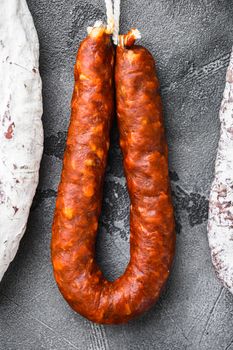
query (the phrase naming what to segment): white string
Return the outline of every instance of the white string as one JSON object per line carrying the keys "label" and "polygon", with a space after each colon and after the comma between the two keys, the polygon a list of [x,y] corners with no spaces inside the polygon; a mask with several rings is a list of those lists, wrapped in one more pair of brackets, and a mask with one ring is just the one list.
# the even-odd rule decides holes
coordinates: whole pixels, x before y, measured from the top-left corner
{"label": "white string", "polygon": [[112,0],[105,0],[106,9],[107,21],[107,28],[109,32],[112,32],[114,24],[113,7]]}
{"label": "white string", "polygon": [[116,46],[118,43],[119,30],[120,16],[120,0],[115,0],[114,3],[114,24],[113,37],[113,41]]}
{"label": "white string", "polygon": [[[113,34],[113,41],[116,46],[118,44],[119,36],[119,32],[120,12],[120,5],[121,1],[119,0],[105,0],[106,9],[107,23],[107,31],[109,34]],[[87,28],[88,34],[92,31],[93,27],[89,27]],[[93,26],[95,27],[99,26],[100,21],[99,21]],[[114,9],[113,7],[114,4]]]}

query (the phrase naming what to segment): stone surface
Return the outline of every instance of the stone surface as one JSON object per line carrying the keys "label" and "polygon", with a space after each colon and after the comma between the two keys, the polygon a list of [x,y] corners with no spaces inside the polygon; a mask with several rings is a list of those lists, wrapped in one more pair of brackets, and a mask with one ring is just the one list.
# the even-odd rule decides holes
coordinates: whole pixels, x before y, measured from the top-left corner
{"label": "stone surface", "polygon": [[[50,260],[50,247],[51,227],[57,186],[59,179],[70,111],[69,107],[73,86],[73,66],[77,49],[81,39],[86,35],[86,27],[105,15],[103,0],[37,0],[27,0],[39,35],[41,50],[41,72],[43,81],[45,149],[41,170],[40,183],[30,216],[28,228],[16,258],[7,272],[0,286],[0,349],[9,350],[62,349],[97,350],[145,350],[149,349],[178,350],[233,350],[233,297],[217,281],[211,264],[206,232],[208,196],[212,179],[219,132],[218,112],[224,86],[225,73],[233,40],[233,3],[227,0],[170,0],[143,0],[123,1],[121,27],[124,32],[132,26],[137,26],[143,34],[142,43],[151,50],[157,61],[164,107],[164,114],[170,153],[170,172],[177,225],[177,252],[173,270],[165,291],[157,305],[141,318],[123,326],[104,326],[94,325],[73,312],[60,295],[53,278]],[[117,140],[116,126],[112,133],[112,143],[105,185],[103,212],[97,247],[97,258],[107,278],[114,279],[124,271],[129,258],[129,246],[128,199]]]}

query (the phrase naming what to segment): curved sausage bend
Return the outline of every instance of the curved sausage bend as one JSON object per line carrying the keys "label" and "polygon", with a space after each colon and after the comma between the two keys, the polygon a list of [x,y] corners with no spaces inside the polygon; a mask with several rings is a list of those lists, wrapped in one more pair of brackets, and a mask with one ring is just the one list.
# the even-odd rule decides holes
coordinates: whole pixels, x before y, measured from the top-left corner
{"label": "curved sausage bend", "polygon": [[114,55],[109,36],[100,28],[93,30],[82,43],[79,50],[75,70],[76,83],[72,103],[72,115],[68,135],[61,180],[59,188],[53,227],[52,244],[52,258],[55,278],[62,294],[73,309],[93,322],[110,324],[126,322],[148,309],[158,298],[168,276],[172,261],[175,241],[173,213],[169,190],[167,152],[161,114],[161,103],[158,91],[158,81],[156,77],[153,59],[145,49],[137,47],[131,49],[117,48],[116,78],[118,119],[121,135],[121,146],[123,151],[126,176],[132,204],[131,211],[131,258],[125,273],[112,283],[106,280],[95,261],[95,243],[101,206],[102,187],[109,141],[109,133],[113,111],[113,73]]}

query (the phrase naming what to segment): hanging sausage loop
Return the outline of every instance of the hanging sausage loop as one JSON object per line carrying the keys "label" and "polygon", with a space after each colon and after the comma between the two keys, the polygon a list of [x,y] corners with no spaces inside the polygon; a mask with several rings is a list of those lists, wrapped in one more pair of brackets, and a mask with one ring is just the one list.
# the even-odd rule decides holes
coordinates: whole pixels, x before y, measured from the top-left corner
{"label": "hanging sausage loop", "polygon": [[[105,324],[114,324],[125,323],[147,311],[159,298],[170,273],[175,251],[175,224],[170,189],[168,166],[168,151],[163,124],[162,107],[158,80],[153,57],[147,49],[141,46],[133,45],[139,34],[135,29],[120,37],[121,47],[118,42],[119,2],[115,3],[114,15],[112,13],[111,0],[105,0],[107,12],[107,24],[98,21],[80,45],[75,66],[75,84],[72,100],[71,116],[60,184],[59,186],[52,232],[51,251],[54,275],[59,288],[65,299],[74,310],[93,322]],[[95,259],[96,251],[95,247],[102,204],[102,192],[110,141],[110,133],[115,111],[119,130],[119,141],[122,151],[130,202],[130,260],[123,274],[114,281],[107,281]],[[114,51],[111,35],[114,30],[114,42],[118,45]]]}

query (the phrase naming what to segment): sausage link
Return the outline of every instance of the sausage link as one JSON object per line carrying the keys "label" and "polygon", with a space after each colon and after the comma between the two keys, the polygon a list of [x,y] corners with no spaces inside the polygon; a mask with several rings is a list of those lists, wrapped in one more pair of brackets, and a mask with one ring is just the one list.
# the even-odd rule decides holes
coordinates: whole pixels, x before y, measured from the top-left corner
{"label": "sausage link", "polygon": [[167,150],[162,123],[161,102],[158,91],[158,82],[152,57],[145,49],[136,46],[129,49],[117,47],[116,74],[115,73],[118,121],[120,130],[120,142],[124,157],[124,164],[131,201],[131,231],[130,248],[131,258],[124,274],[113,282],[106,280],[95,261],[95,244],[101,205],[102,190],[109,140],[109,134],[113,111],[113,86],[114,54],[109,35],[100,29],[94,29],[82,43],[79,50],[75,70],[75,87],[72,102],[72,114],[68,135],[61,180],[59,187],[53,226],[51,250],[55,278],[62,294],[73,309],[93,322],[108,324],[116,324],[126,322],[145,311],[157,300],[169,274],[174,252],[175,241],[173,212],[169,189],[167,155]]}
{"label": "sausage link", "polygon": [[134,45],[132,38],[133,30],[123,37],[126,46],[117,46],[115,77],[118,125],[120,133],[120,144],[123,155],[125,172],[131,204],[130,211],[130,264],[128,269],[131,273],[131,283],[134,287],[134,300],[133,304],[134,312],[138,313],[147,309],[155,303],[159,296],[168,277],[175,251],[175,229],[173,208],[171,199],[168,166],[168,151],[163,124],[162,105],[159,89],[159,83],[156,72],[154,59],[146,48]]}

